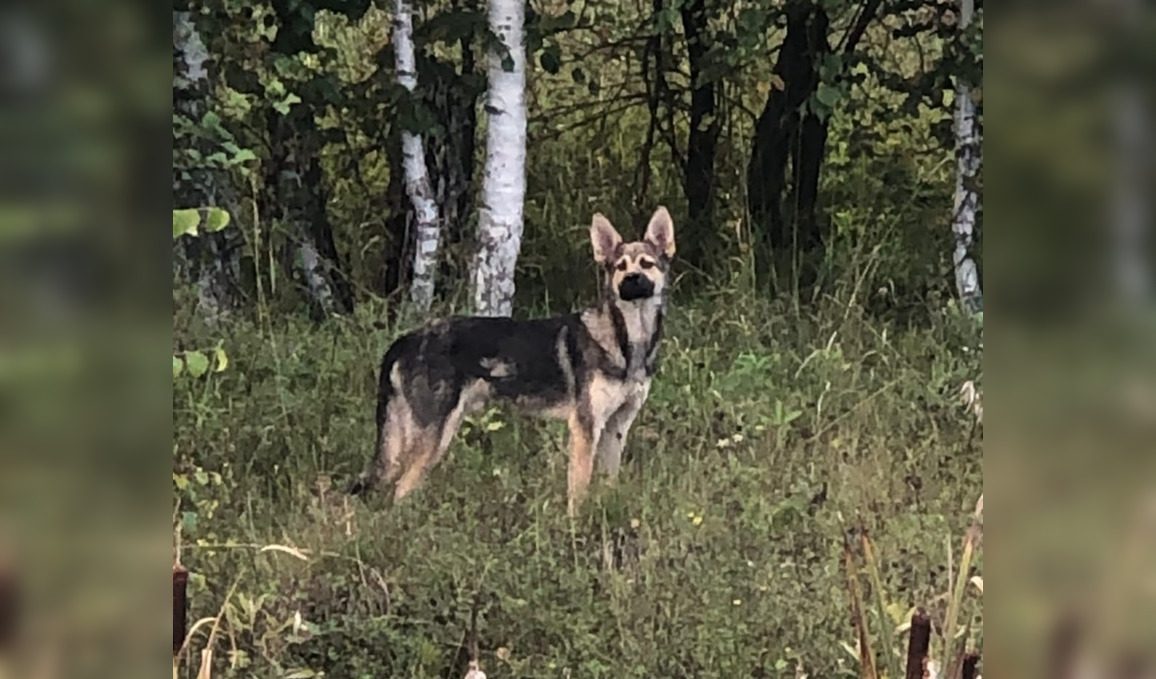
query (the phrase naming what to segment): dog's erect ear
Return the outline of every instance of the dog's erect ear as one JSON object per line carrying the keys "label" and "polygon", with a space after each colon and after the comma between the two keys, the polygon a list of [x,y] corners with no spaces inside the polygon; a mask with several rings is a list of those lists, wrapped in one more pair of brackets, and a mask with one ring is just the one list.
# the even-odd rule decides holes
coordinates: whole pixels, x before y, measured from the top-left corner
{"label": "dog's erect ear", "polygon": [[671,216],[665,207],[659,206],[651,217],[644,239],[659,250],[666,258],[672,258],[675,253],[674,231]]}
{"label": "dog's erect ear", "polygon": [[613,257],[618,247],[622,242],[622,238],[607,219],[601,213],[596,213],[593,218],[590,230],[590,235],[595,261],[601,264],[605,264]]}

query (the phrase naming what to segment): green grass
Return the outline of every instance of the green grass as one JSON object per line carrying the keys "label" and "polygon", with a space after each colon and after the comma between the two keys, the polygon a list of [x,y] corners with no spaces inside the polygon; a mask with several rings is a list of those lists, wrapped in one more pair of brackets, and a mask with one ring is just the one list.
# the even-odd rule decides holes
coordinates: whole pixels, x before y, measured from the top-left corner
{"label": "green grass", "polygon": [[[624,472],[615,487],[599,482],[578,521],[565,518],[565,427],[492,411],[470,421],[426,486],[397,507],[345,499],[340,490],[366,463],[372,447],[375,370],[381,354],[402,328],[375,329],[380,307],[315,326],[303,320],[275,320],[272,326],[240,321],[223,331],[178,333],[191,346],[211,346],[221,339],[232,363],[224,372],[175,382],[174,478],[182,561],[191,571],[192,620],[224,613],[214,640],[213,676],[436,677],[462,675],[456,662],[473,606],[478,608],[478,646],[489,677],[793,677],[799,667],[811,677],[858,676],[842,548],[846,529],[861,525],[873,536],[884,588],[899,611],[922,604],[942,618],[949,581],[948,548],[956,550],[982,486],[979,443],[970,413],[958,404],[960,384],[980,378],[978,325],[950,311],[934,312],[921,327],[896,327],[830,300],[810,315],[741,295],[723,294],[674,302],[658,378],[628,442]],[[209,625],[195,633],[180,676],[194,676]],[[970,598],[962,603],[973,637],[980,631],[978,604]],[[868,615],[883,616],[883,598],[867,587]],[[271,543],[299,549],[306,558],[260,547]]]}

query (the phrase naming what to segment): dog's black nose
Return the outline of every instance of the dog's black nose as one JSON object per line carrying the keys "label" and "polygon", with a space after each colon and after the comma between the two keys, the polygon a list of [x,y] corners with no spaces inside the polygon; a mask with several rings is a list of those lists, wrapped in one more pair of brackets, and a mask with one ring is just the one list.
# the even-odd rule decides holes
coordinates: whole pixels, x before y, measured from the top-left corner
{"label": "dog's black nose", "polygon": [[629,301],[651,297],[654,289],[654,283],[648,278],[639,273],[632,273],[624,278],[619,286],[619,296],[622,300]]}

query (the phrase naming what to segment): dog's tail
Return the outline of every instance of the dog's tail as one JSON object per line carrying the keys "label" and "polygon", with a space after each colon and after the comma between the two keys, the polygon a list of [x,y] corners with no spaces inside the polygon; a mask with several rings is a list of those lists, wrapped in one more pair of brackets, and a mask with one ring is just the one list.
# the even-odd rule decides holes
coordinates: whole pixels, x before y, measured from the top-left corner
{"label": "dog's tail", "polygon": [[363,495],[377,485],[388,462],[385,451],[386,428],[390,403],[395,395],[395,386],[393,382],[394,368],[403,352],[408,338],[401,338],[392,345],[383,357],[379,371],[375,422],[376,426],[376,441],[368,469],[352,482],[346,492],[352,495]]}

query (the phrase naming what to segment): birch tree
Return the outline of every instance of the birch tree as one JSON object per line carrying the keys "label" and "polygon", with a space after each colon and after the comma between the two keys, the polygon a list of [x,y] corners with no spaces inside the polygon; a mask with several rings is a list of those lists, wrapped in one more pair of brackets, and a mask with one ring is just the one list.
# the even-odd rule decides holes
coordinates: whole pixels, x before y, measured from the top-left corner
{"label": "birch tree", "polygon": [[[957,171],[952,222],[954,241],[953,260],[957,290],[963,307],[973,313],[982,310],[982,296],[977,265],[973,256],[979,199],[976,182],[981,161],[981,147],[975,107],[968,85],[961,77],[957,83],[955,121]],[[966,29],[971,22],[974,12],[974,0],[961,0],[960,29]]]}
{"label": "birch tree", "polygon": [[488,19],[490,30],[500,41],[503,49],[491,48],[488,55],[487,134],[482,196],[479,214],[478,249],[473,268],[474,305],[476,313],[487,316],[507,316],[511,315],[515,286],[515,269],[523,231],[523,207],[525,190],[526,131],[524,24],[524,0],[489,0]]}
{"label": "birch tree", "polygon": [[[173,11],[174,68],[173,93],[175,113],[193,124],[199,123],[208,109],[211,86],[208,66],[211,56],[189,11]],[[220,234],[207,234],[201,239],[181,239],[175,245],[175,263],[180,275],[195,281],[200,316],[215,323],[226,315],[231,301],[225,258],[225,236]],[[221,202],[218,187],[220,178],[202,161],[182,173],[174,170],[173,192],[176,203],[182,208],[197,208],[215,206]],[[202,139],[180,140],[173,143],[188,143],[203,159],[217,150]]]}
{"label": "birch tree", "polygon": [[[422,135],[409,130],[403,130],[401,135],[406,192],[411,202],[415,219],[416,240],[413,264],[413,277],[411,285],[411,300],[418,309],[425,311],[429,309],[433,301],[440,235],[438,208],[434,200],[426,164]],[[417,86],[417,71],[413,39],[412,8],[409,0],[396,0],[393,28],[393,39],[398,83],[412,94]]]}

